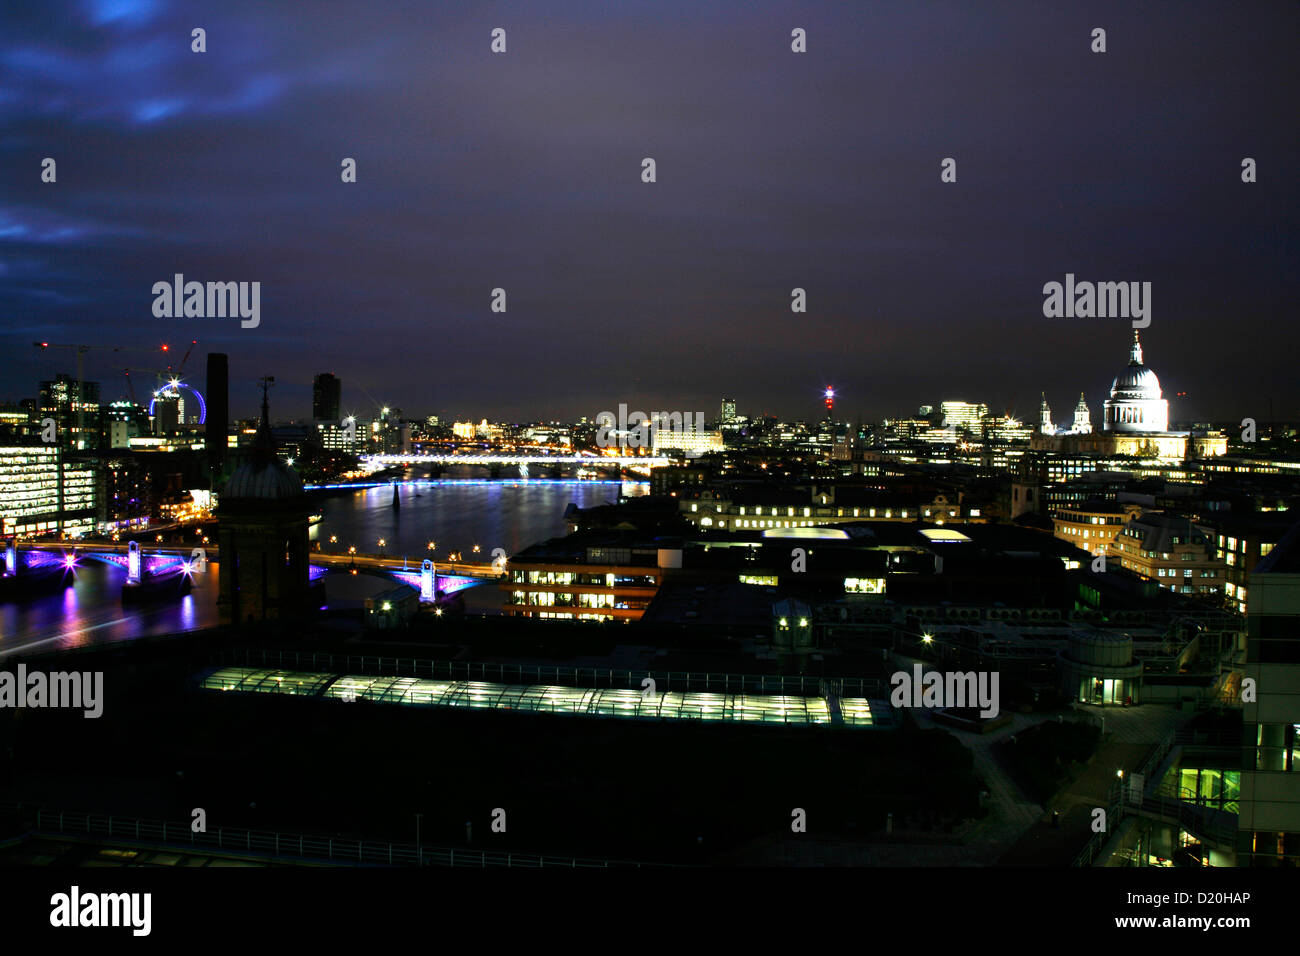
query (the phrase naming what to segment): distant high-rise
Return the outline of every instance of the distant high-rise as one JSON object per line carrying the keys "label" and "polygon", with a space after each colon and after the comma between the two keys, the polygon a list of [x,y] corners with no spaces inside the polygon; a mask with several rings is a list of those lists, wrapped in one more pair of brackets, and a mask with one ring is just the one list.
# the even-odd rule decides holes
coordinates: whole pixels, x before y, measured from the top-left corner
{"label": "distant high-rise", "polygon": [[229,424],[229,389],[228,358],[225,353],[209,353],[207,357],[206,385],[207,411],[205,426],[205,444],[209,468],[215,480],[221,475],[226,455]]}
{"label": "distant high-rise", "polygon": [[42,418],[51,417],[58,426],[60,435],[71,447],[84,449],[95,448],[99,446],[100,389],[99,382],[81,381],[67,374],[59,374],[54,380],[42,381],[40,385],[39,411]]}
{"label": "distant high-rise", "polygon": [[940,406],[943,417],[943,427],[963,428],[979,434],[983,420],[988,414],[988,406],[983,403],[971,403],[963,401],[944,401]]}
{"label": "distant high-rise", "polygon": [[723,398],[721,405],[721,415],[720,422],[725,423],[734,422],[737,416],[737,408],[735,400],[731,398]]}
{"label": "distant high-rise", "polygon": [[313,386],[313,419],[318,422],[325,421],[332,421],[336,422],[340,420],[341,391],[341,381],[331,373],[321,373],[315,376]]}

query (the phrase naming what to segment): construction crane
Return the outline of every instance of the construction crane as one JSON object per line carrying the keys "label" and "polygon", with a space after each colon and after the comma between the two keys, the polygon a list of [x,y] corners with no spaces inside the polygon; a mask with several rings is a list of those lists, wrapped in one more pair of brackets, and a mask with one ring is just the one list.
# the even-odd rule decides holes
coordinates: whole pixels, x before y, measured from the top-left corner
{"label": "construction crane", "polygon": [[[94,350],[114,351],[155,351],[155,349],[134,349],[129,347],[102,346],[78,344],[55,344],[47,342],[33,342],[34,347],[41,349],[66,349],[75,350],[77,358],[76,367],[77,393],[76,397],[78,442],[84,441],[84,407],[85,403],[83,394],[84,382],[84,357],[86,352]],[[162,350],[166,351],[167,347],[163,345]]]}
{"label": "construction crane", "polygon": [[[197,340],[192,340],[189,347],[179,365],[175,370],[174,374],[175,378],[180,379],[183,374],[183,370],[186,365],[195,345],[197,344]],[[169,347],[164,345],[162,350],[168,351]]]}
{"label": "construction crane", "polygon": [[171,368],[163,369],[136,367],[128,367],[123,369],[127,384],[128,390],[128,394],[132,404],[138,404],[135,394],[131,374],[133,372],[147,372],[155,374],[160,382],[164,380],[164,378],[173,374]]}

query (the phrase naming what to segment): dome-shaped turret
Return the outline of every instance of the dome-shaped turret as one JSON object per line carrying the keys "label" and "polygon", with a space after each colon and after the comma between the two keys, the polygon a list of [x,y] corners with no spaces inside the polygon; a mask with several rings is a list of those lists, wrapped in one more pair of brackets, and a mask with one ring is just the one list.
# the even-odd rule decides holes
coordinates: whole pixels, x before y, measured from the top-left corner
{"label": "dome-shaped turret", "polygon": [[269,423],[269,410],[266,392],[264,387],[261,422],[254,442],[252,458],[234,470],[225,488],[223,499],[259,499],[266,500],[292,498],[303,495],[302,479],[295,470],[277,457]]}
{"label": "dome-shaped turret", "polygon": [[1136,330],[1135,332],[1128,366],[1114,379],[1111,390],[1111,397],[1120,399],[1153,401],[1161,399],[1162,393],[1158,378],[1154,371],[1144,365],[1141,344]]}
{"label": "dome-shaped turret", "polygon": [[302,480],[295,470],[279,460],[267,461],[254,460],[243,464],[234,471],[225,489],[225,498],[238,498],[278,499],[298,496],[303,494]]}

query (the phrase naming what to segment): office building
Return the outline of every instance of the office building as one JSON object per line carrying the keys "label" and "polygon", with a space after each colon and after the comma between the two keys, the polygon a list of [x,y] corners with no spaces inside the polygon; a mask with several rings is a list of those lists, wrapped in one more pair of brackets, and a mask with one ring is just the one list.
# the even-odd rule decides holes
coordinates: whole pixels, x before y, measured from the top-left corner
{"label": "office building", "polygon": [[98,508],[96,464],[93,460],[71,458],[66,450],[54,444],[32,443],[19,445],[0,446],[0,519],[4,533],[31,536],[50,534],[76,537],[95,531]]}
{"label": "office building", "polygon": [[979,435],[983,419],[989,414],[987,405],[980,403],[976,404],[963,401],[944,401],[940,406],[943,419],[943,427],[964,429]]}
{"label": "office building", "polygon": [[74,448],[91,449],[98,447],[99,441],[100,386],[98,382],[83,381],[79,383],[74,377],[64,374],[59,374],[55,379],[40,382],[39,415],[40,419],[53,418],[59,430],[60,442]]}
{"label": "office building", "polygon": [[1247,649],[1244,679],[1254,680],[1255,701],[1243,700],[1243,755],[1238,825],[1237,861],[1239,866],[1300,866],[1300,525],[1296,526],[1261,560],[1250,577],[1247,602]]}

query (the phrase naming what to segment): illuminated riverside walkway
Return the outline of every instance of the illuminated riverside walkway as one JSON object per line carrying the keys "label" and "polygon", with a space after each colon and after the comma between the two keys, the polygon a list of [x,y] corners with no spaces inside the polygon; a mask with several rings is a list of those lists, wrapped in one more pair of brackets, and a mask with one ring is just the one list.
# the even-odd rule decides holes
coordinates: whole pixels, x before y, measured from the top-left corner
{"label": "illuminated riverside walkway", "polygon": [[322,672],[236,667],[221,667],[205,672],[199,686],[210,691],[280,694],[346,701],[362,700],[418,706],[502,710],[576,716],[660,720],[755,723],[786,726],[835,725],[863,729],[893,729],[898,723],[886,703],[862,698],[834,698],[690,692],[647,693],[629,688],[594,688],[438,680],[394,676],[340,675]]}

